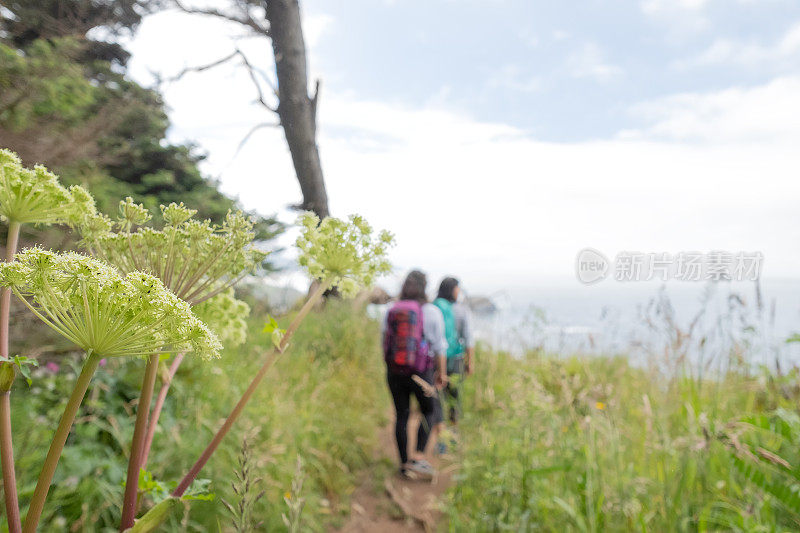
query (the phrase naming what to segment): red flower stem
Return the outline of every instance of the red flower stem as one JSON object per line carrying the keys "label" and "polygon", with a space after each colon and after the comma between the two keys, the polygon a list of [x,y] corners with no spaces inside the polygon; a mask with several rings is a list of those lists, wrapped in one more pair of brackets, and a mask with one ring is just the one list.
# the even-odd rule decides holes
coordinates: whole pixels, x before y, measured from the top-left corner
{"label": "red flower stem", "polygon": [[140,466],[142,468],[146,468],[147,463],[155,432],[157,428],[160,415],[172,381],[184,357],[185,353],[178,353],[172,363],[165,378],[160,390],[153,408],[153,411],[149,420],[147,433]]}
{"label": "red flower stem", "polygon": [[120,532],[134,526],[138,495],[138,485],[143,453],[147,430],[147,422],[157,374],[159,361],[159,354],[154,354],[149,356],[145,371],[138,405],[133,437],[132,438],[123,505]]}
{"label": "red flower stem", "polygon": [[[15,471],[11,425],[10,389],[0,392],[0,403],[0,461],[2,465],[3,489],[9,533],[20,533],[21,525]],[[0,293],[0,359],[9,359],[9,329],[11,290],[7,287],[3,287]],[[20,223],[11,221],[8,226],[8,230],[6,250],[6,261],[13,261],[18,246]]]}
{"label": "red flower stem", "polygon": [[258,386],[269,369],[286,348],[290,339],[303,320],[330,285],[328,282],[323,282],[316,289],[305,303],[286,331],[277,349],[269,351],[264,362],[245,392],[202,454],[171,494],[175,497],[181,498],[213,454],[236,420],[239,417]]}
{"label": "red flower stem", "polygon": [[10,533],[21,533],[21,523],[16,486],[10,417],[10,391],[5,391],[0,394],[0,452],[2,456],[2,464],[3,484],[8,525]]}

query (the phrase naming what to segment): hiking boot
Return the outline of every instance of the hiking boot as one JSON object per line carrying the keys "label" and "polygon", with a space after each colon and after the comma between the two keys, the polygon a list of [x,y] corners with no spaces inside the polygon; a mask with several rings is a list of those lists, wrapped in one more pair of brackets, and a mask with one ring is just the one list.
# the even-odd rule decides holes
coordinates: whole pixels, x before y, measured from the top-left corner
{"label": "hiking boot", "polygon": [[423,460],[412,460],[408,466],[407,469],[418,476],[420,480],[421,479],[432,479],[435,474],[435,470],[433,468],[427,461]]}
{"label": "hiking boot", "polygon": [[409,480],[416,480],[417,478],[415,474],[410,470],[408,466],[404,465],[399,468],[398,474],[401,478]]}

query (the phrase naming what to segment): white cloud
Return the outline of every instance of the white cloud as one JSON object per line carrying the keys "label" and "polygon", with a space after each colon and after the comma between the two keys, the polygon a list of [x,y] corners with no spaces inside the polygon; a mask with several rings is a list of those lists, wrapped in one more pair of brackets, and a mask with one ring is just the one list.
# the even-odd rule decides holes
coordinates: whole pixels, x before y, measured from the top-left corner
{"label": "white cloud", "polygon": [[541,45],[541,41],[540,37],[536,34],[528,30],[519,32],[519,38],[522,43],[527,47],[532,48],[536,48]]}
{"label": "white cloud", "polygon": [[532,93],[540,91],[543,85],[542,79],[537,76],[526,75],[518,65],[509,64],[502,67],[488,78],[487,83],[489,88],[509,89],[513,91],[525,93]]}
{"label": "white cloud", "polygon": [[605,59],[603,50],[595,43],[586,43],[577,51],[571,54],[567,60],[568,69],[573,77],[580,78],[591,78],[597,81],[604,82],[608,81],[622,74],[623,70],[618,66],[610,63]]}
{"label": "white cloud", "polygon": [[[389,228],[397,234],[398,245],[391,258],[401,270],[421,265],[435,278],[455,268],[470,286],[484,290],[532,284],[544,278],[571,279],[575,252],[586,245],[613,253],[620,250],[675,251],[690,249],[761,250],[769,260],[767,275],[790,275],[800,258],[799,250],[784,243],[800,240],[800,229],[794,222],[800,185],[793,170],[800,165],[800,154],[790,146],[741,143],[706,147],[641,140],[615,140],[581,143],[547,143],[533,139],[507,125],[476,121],[453,112],[356,99],[329,93],[320,117],[320,144],[332,208],[337,215],[360,212],[377,226]],[[251,120],[241,114],[240,123],[224,125],[224,108],[210,115],[224,127],[190,132],[213,154],[208,168],[219,173],[226,191],[238,194],[247,207],[269,213],[301,198],[280,129],[259,133],[232,164],[226,157]],[[183,101],[182,106],[202,106],[201,102]]]}
{"label": "white cloud", "polygon": [[668,31],[668,38],[673,41],[682,41],[689,35],[695,34],[707,29],[709,25],[706,9],[710,3],[710,0],[641,0],[639,5],[644,15],[666,27]]}
{"label": "white cloud", "polygon": [[620,133],[622,138],[651,139],[718,144],[729,143],[796,145],[800,140],[800,76],[789,76],[776,79],[764,85],[747,88],[733,88],[711,93],[689,93],[671,96],[634,106],[632,113],[647,123],[645,128]]}
{"label": "white cloud", "polygon": [[671,11],[702,11],[708,4],[710,0],[642,0],[641,7],[645,13],[652,14],[661,13]]}
{"label": "white cloud", "polygon": [[675,66],[682,68],[697,66],[728,64],[735,64],[749,67],[797,65],[800,52],[800,22],[797,22],[788,29],[785,34],[776,41],[769,45],[753,42],[740,42],[727,39],[717,39],[709,47],[696,57],[676,62]]}
{"label": "white cloud", "polygon": [[[505,125],[479,122],[457,114],[435,110],[406,108],[384,103],[347,100],[331,96],[329,112],[320,118],[328,125],[354,124],[370,137],[394,136],[394,142],[369,152],[345,138],[332,138],[324,132],[320,140],[332,204],[338,214],[360,211],[377,225],[395,230],[399,244],[392,259],[405,268],[420,265],[441,275],[455,264],[472,285],[527,284],[540,277],[569,277],[575,252],[586,244],[605,250],[759,249],[770,259],[771,274],[790,272],[800,253],[783,245],[800,236],[800,229],[792,222],[796,208],[792,196],[800,192],[800,180],[795,179],[793,168],[800,164],[800,154],[786,148],[747,144],[704,148],[647,141],[609,141],[578,143],[549,143],[537,141]],[[258,198],[258,184],[251,184],[255,189],[244,197]]]}
{"label": "white cloud", "polygon": [[327,14],[323,14],[315,13],[304,16],[302,25],[305,42],[307,49],[312,50],[316,48],[323,34],[333,25],[335,18]]}
{"label": "white cloud", "polygon": [[[575,252],[588,245],[604,251],[759,250],[766,254],[766,276],[792,275],[800,259],[800,248],[786,244],[800,241],[795,205],[800,189],[796,174],[800,159],[795,143],[753,141],[800,137],[797,103],[788,98],[800,93],[800,81],[789,77],[760,88],[680,96],[643,105],[637,110],[649,126],[622,138],[580,143],[541,142],[506,124],[487,122],[436,106],[410,107],[327,90],[321,99],[319,144],[332,208],[337,216],[359,211],[375,225],[395,231],[398,243],[391,260],[402,269],[421,265],[435,278],[455,270],[476,292],[533,284],[549,278],[572,280]],[[211,154],[203,170],[221,179],[224,191],[238,196],[246,207],[265,213],[280,212],[287,221],[294,215],[284,209],[301,198],[281,129],[261,129],[234,160],[236,145],[251,126],[261,120],[246,74],[225,68],[192,76],[167,88],[165,96],[174,126],[169,134],[175,140],[195,140]],[[146,80],[147,67],[164,72],[214,59],[228,40],[218,29],[197,22],[176,41],[169,30],[181,22],[164,14],[147,18],[131,48],[134,54],[131,74]],[[729,141],[707,145],[687,142],[696,139]]]}

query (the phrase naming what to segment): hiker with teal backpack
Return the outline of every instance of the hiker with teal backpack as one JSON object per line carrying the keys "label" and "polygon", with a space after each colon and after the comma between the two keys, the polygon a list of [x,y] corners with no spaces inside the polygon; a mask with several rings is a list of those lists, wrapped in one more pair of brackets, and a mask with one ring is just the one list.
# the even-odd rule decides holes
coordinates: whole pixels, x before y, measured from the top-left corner
{"label": "hiker with teal backpack", "polygon": [[[427,301],[426,290],[427,280],[424,273],[416,270],[409,273],[404,282],[398,299],[387,312],[382,323],[383,351],[387,369],[387,380],[396,411],[395,434],[400,460],[400,475],[409,479],[432,479],[435,473],[433,468],[425,458],[425,451],[431,432],[442,422],[442,412],[437,392],[445,385],[447,378],[445,357],[447,348],[443,318],[440,310]],[[416,450],[409,460],[408,439],[408,425],[411,396],[415,396],[423,416],[417,434]]]}
{"label": "hiker with teal backpack", "polygon": [[[452,425],[456,425],[461,414],[461,387],[465,376],[471,375],[474,369],[474,341],[472,331],[471,317],[467,306],[457,302],[460,292],[459,281],[453,277],[446,277],[441,282],[437,297],[433,303],[442,312],[445,328],[445,336],[448,344],[446,365],[448,377],[447,385],[442,391],[442,406],[448,408],[449,419]],[[447,450],[444,443],[440,441],[438,448],[440,454]]]}

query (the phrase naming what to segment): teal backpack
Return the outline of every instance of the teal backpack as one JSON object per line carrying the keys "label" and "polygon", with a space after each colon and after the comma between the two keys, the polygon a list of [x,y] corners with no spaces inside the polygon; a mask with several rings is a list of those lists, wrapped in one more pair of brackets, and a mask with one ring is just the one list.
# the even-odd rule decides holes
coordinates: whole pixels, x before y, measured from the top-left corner
{"label": "teal backpack", "polygon": [[444,319],[445,331],[445,336],[448,343],[447,357],[450,358],[464,353],[464,347],[460,340],[458,333],[456,329],[455,316],[453,310],[453,304],[448,300],[444,298],[438,298],[432,303],[441,310]]}

